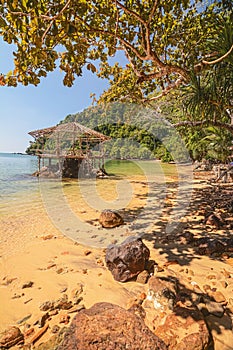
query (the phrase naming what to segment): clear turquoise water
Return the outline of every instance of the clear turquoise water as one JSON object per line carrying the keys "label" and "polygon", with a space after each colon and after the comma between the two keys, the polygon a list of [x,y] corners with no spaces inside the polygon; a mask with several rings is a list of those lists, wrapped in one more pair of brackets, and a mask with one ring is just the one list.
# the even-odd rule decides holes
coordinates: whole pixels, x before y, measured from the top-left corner
{"label": "clear turquoise water", "polygon": [[[95,217],[100,211],[107,208],[119,210],[127,208],[133,198],[138,198],[141,206],[140,213],[136,215],[134,220],[129,228],[138,234],[149,232],[156,221],[161,219],[166,197],[170,191],[168,181],[179,174],[180,179],[179,190],[177,194],[177,208],[174,208],[172,215],[182,215],[188,206],[190,195],[190,179],[187,175],[187,167],[178,167],[174,165],[164,165],[156,161],[122,161],[115,160],[106,162],[105,167],[110,176],[106,179],[71,179],[67,180],[38,178],[31,175],[37,170],[37,157],[15,154],[0,153],[0,203],[1,227],[2,242],[11,236],[13,241],[20,242],[31,238],[34,233],[34,223],[41,219],[41,234],[48,229],[43,228],[43,221],[40,215],[46,215],[58,230],[70,238],[86,245],[106,247],[115,237],[119,241],[125,238],[121,231],[127,228],[116,228],[111,231],[111,236],[107,235],[105,229],[102,229],[83,220],[81,213],[87,210]],[[29,237],[21,237],[20,233],[25,226],[29,226]],[[140,196],[140,187],[148,188],[147,195]],[[134,193],[135,186],[139,186]]]}
{"label": "clear turquoise water", "polygon": [[37,187],[38,183],[37,179],[30,175],[37,170],[37,157],[25,155],[18,154],[4,153],[0,153],[0,199],[6,200],[6,196],[13,195],[20,192],[25,191],[29,191],[34,188]]}
{"label": "clear turquoise water", "polygon": [[[39,182],[37,177],[33,177],[32,175],[37,169],[38,164],[37,161],[37,157],[33,156],[9,153],[0,153],[0,200],[6,200],[6,196],[12,196],[16,195],[20,193],[34,191],[38,190],[39,186]],[[142,175],[145,170],[145,165],[147,169],[146,171],[152,172],[156,171],[156,165],[152,165],[152,162],[143,162],[144,166],[142,169],[140,166],[140,162],[130,161],[112,160],[114,161],[107,161],[105,165],[107,172],[112,175],[116,175],[122,177],[126,175]],[[49,183],[53,183],[57,181],[55,180]]]}

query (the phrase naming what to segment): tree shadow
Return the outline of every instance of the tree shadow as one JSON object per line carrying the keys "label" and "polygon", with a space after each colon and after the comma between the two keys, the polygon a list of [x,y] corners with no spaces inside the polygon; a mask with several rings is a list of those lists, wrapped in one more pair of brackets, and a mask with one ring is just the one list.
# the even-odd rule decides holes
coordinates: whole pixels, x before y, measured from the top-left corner
{"label": "tree shadow", "polygon": [[[222,334],[222,329],[232,331],[232,314],[230,309],[223,302],[222,306],[223,310],[223,314],[221,317],[217,317],[213,312],[211,313],[208,309],[208,303],[212,303],[217,304],[215,298],[204,292],[194,286],[191,288],[188,287],[181,282],[179,278],[172,275],[167,274],[166,276],[162,275],[157,275],[156,277],[163,281],[172,283],[176,286],[177,292],[173,309],[172,310],[174,315],[178,316],[179,318],[187,320],[190,318],[196,322],[204,321],[207,327],[210,337],[209,339],[208,350],[215,350],[213,332],[215,332],[219,335]],[[172,290],[167,290],[167,288],[164,288],[165,293],[162,295],[168,298],[173,292]],[[232,349],[227,344],[223,342],[225,349]],[[158,311],[154,309],[153,313],[157,316]],[[197,332],[201,332],[200,328]],[[190,325],[190,322],[186,323]],[[183,324],[182,327],[186,327]],[[168,323],[170,326],[172,324]],[[179,328],[177,330],[179,333]]]}

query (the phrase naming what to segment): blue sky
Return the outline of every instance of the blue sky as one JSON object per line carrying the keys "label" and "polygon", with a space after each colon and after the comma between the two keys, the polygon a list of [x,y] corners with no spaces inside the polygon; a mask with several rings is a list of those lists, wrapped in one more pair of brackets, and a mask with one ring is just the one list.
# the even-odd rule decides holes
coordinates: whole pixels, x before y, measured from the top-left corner
{"label": "blue sky", "polygon": [[[69,114],[73,114],[84,109],[90,105],[92,101],[90,97],[90,93],[95,93],[98,97],[103,90],[107,88],[107,82],[98,78],[91,72],[85,71],[81,78],[76,79],[74,86],[70,88],[64,87],[62,82],[63,74],[58,70],[47,75],[37,87],[31,86],[5,87],[0,86],[0,101],[1,105],[0,120],[0,152],[24,152],[29,144],[34,139],[27,133],[30,131],[55,125]],[[11,46],[2,42],[0,37],[0,73],[5,73],[13,68],[12,62],[13,62],[12,50]]]}

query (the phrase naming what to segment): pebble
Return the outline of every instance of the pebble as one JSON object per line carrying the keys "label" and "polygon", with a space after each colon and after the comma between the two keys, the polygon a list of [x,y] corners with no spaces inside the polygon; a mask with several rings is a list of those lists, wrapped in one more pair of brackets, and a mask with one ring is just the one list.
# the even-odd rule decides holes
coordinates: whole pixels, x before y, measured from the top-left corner
{"label": "pebble", "polygon": [[41,316],[37,323],[39,328],[40,328],[44,327],[46,320],[50,318],[48,317],[50,317],[48,312],[47,312],[42,316]]}
{"label": "pebble", "polygon": [[68,311],[69,315],[71,313],[82,311],[80,310],[85,309],[85,306],[82,304],[78,305],[76,305],[69,309]]}
{"label": "pebble", "polygon": [[54,325],[51,330],[52,333],[58,333],[60,329],[61,328],[57,325]]}
{"label": "pebble", "polygon": [[32,327],[28,329],[24,332],[24,336],[27,337],[31,336],[35,331],[36,330]]}
{"label": "pebble", "polygon": [[32,315],[33,314],[28,314],[28,315],[24,317],[15,323],[20,324],[21,324],[27,321]]}
{"label": "pebble", "polygon": [[56,267],[56,264],[54,263],[52,263],[48,265],[47,268],[48,269],[52,269],[50,268]]}
{"label": "pebble", "polygon": [[48,235],[42,236],[41,239],[45,240],[49,240],[57,237],[53,236],[55,235],[49,234]]}
{"label": "pebble", "polygon": [[197,306],[197,308],[201,311],[204,316],[205,317],[209,315],[209,311],[208,311],[205,303],[198,303]]}
{"label": "pebble", "polygon": [[53,310],[49,311],[49,316],[54,316],[58,314],[58,310],[56,309],[57,310]]}
{"label": "pebble", "polygon": [[211,289],[210,285],[205,285],[207,284],[203,285],[203,290],[206,292],[210,291]]}
{"label": "pebble", "polygon": [[164,268],[163,267],[159,265],[155,265],[154,270],[154,271],[158,273],[159,272],[163,272],[164,270]]}
{"label": "pebble", "polygon": [[22,298],[20,297],[24,296],[24,293],[20,294],[17,294],[15,293],[12,298],[13,299]]}
{"label": "pebble", "polygon": [[226,281],[220,281],[221,284],[223,288],[227,288],[228,284]]}
{"label": "pebble", "polygon": [[54,302],[54,308],[56,309],[60,309],[67,310],[71,308],[72,306],[72,302],[68,300],[68,296],[67,294],[63,294],[63,296]]}
{"label": "pebble", "polygon": [[231,273],[225,269],[222,270],[224,271],[221,271],[225,278],[231,278]]}
{"label": "pebble", "polygon": [[62,314],[64,315],[60,315],[59,322],[60,323],[68,324],[70,319],[70,316],[67,314]]}
{"label": "pebble", "polygon": [[225,297],[220,291],[215,291],[217,292],[212,292],[211,295],[215,300],[217,303],[224,303],[226,302],[226,298]]}
{"label": "pebble", "polygon": [[3,281],[2,285],[6,286],[10,284],[15,280],[18,278],[5,278],[7,277],[3,278],[4,282]]}
{"label": "pebble", "polygon": [[148,280],[149,276],[149,272],[146,270],[145,270],[141,272],[137,275],[136,282],[143,284],[146,284]]}
{"label": "pebble", "polygon": [[73,289],[71,292],[71,297],[73,301],[73,304],[78,304],[84,299],[81,296],[81,295],[83,291],[83,285],[80,283],[79,283],[77,288]]}
{"label": "pebble", "polygon": [[220,318],[221,317],[223,316],[225,310],[224,310],[223,306],[219,303],[211,301],[210,301],[206,303],[206,307],[209,313],[215,316]]}
{"label": "pebble", "polygon": [[208,274],[207,279],[212,280],[212,279],[216,279],[216,275],[209,275]]}
{"label": "pebble", "polygon": [[193,270],[189,269],[189,275],[194,276],[195,274]]}
{"label": "pebble", "polygon": [[54,309],[54,301],[45,301],[47,302],[43,302],[39,307],[40,310],[42,311],[46,311],[50,310],[50,311]]}
{"label": "pebble", "polygon": [[25,282],[22,286],[22,289],[29,288],[31,288],[33,286],[34,282],[30,281]]}
{"label": "pebble", "polygon": [[84,253],[85,256],[89,255],[93,252],[90,250],[85,250]]}
{"label": "pebble", "polygon": [[24,300],[24,304],[26,304],[33,300],[33,298],[31,298],[25,301]]}
{"label": "pebble", "polygon": [[104,266],[104,263],[102,259],[100,258],[96,260],[96,263],[101,266]]}

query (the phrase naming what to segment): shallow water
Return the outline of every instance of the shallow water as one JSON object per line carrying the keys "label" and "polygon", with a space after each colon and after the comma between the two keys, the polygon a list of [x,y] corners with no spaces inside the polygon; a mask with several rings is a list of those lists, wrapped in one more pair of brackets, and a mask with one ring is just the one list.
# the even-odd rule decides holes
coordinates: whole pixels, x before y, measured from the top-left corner
{"label": "shallow water", "polygon": [[[55,235],[62,234],[78,242],[89,246],[104,247],[114,241],[121,242],[131,229],[139,235],[150,230],[150,224],[161,217],[165,199],[168,193],[168,182],[177,179],[178,175],[185,178],[187,170],[179,172],[176,165],[162,165],[157,161],[108,161],[105,165],[106,169],[110,176],[105,179],[44,179],[31,176],[37,169],[37,157],[22,155],[0,154],[0,236],[1,242],[0,246],[2,255],[10,254],[16,249],[20,249],[28,242],[32,240],[37,236]],[[107,208],[122,211],[131,218],[125,225],[110,231],[99,227],[98,218],[101,211]]]}

